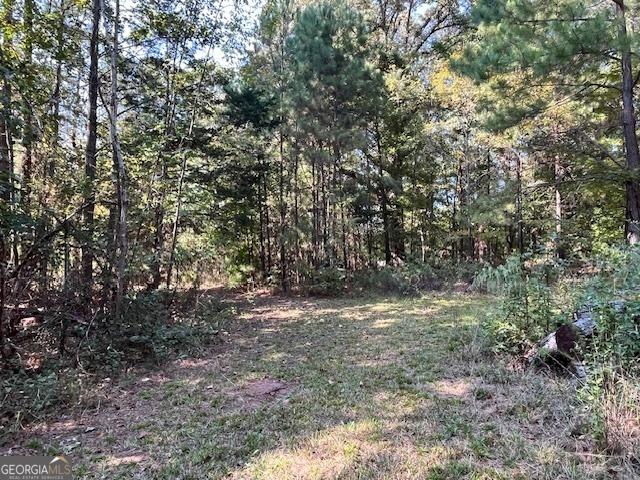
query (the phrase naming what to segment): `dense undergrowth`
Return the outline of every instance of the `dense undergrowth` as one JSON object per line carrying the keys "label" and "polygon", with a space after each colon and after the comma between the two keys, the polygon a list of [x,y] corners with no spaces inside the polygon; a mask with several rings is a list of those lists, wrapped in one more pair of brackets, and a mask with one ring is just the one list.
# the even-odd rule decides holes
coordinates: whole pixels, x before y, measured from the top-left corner
{"label": "dense undergrowth", "polygon": [[460,283],[469,285],[478,269],[478,265],[473,263],[434,261],[429,263],[409,262],[400,265],[358,270],[354,272],[347,272],[343,269],[327,267],[309,273],[307,282],[301,286],[301,291],[313,295],[331,295],[367,293],[410,295],[417,295],[423,292],[450,288]]}
{"label": "dense undergrowth", "polygon": [[6,360],[0,378],[3,395],[0,401],[0,433],[4,435],[19,429],[26,423],[62,407],[88,406],[100,400],[96,386],[118,376],[132,367],[157,365],[171,358],[198,356],[206,346],[216,341],[226,321],[234,315],[235,309],[215,298],[191,292],[180,295],[166,292],[156,292],[151,294],[141,293],[128,299],[121,320],[117,322],[109,322],[98,314],[89,322],[72,321],[62,336],[60,322],[69,321],[58,314],[49,318],[45,316],[42,323],[24,330],[14,346],[18,354]]}
{"label": "dense undergrowth", "polygon": [[580,342],[576,356],[584,360],[587,366],[588,376],[584,384],[579,386],[578,395],[591,420],[591,426],[602,447],[610,453],[623,456],[633,463],[640,463],[640,249],[605,247],[590,262],[571,268],[558,262],[553,258],[531,255],[510,257],[503,266],[485,268],[476,275],[474,286],[501,294],[502,302],[484,318],[484,330],[494,353],[521,356],[532,348],[548,333],[563,324],[569,324],[573,319],[573,313],[581,309],[589,309],[596,320],[596,329],[593,336]]}

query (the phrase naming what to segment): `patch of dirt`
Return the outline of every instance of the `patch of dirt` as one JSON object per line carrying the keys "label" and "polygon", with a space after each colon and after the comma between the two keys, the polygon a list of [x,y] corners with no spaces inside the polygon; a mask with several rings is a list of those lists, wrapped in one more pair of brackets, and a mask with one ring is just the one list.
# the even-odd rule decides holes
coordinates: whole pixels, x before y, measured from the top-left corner
{"label": "patch of dirt", "polygon": [[250,382],[232,391],[229,395],[244,408],[255,409],[266,403],[276,401],[286,401],[290,396],[294,389],[294,385],[283,381],[267,377],[256,381]]}

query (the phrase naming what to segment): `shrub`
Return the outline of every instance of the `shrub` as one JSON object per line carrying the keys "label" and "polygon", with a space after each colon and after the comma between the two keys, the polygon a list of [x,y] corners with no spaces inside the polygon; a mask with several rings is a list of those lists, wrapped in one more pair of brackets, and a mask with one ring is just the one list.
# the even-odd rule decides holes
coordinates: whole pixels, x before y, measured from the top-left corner
{"label": "shrub", "polygon": [[526,259],[517,254],[508,258],[504,265],[493,267],[487,266],[477,274],[474,280],[474,287],[483,289],[502,295],[502,302],[496,310],[490,312],[484,322],[495,351],[519,354],[530,348],[532,344],[544,336],[557,321],[554,309],[549,281],[549,265],[537,262],[526,263]]}
{"label": "shrub", "polygon": [[236,313],[234,308],[213,297],[194,298],[188,305],[173,298],[169,292],[138,293],[127,300],[121,320],[116,323],[97,318],[91,323],[76,323],[70,330],[67,341],[65,357],[56,356],[58,336],[53,333],[57,326],[54,322],[46,322],[42,328],[52,330],[50,335],[40,335],[48,341],[41,349],[51,352],[38,369],[27,370],[18,358],[0,374],[0,386],[4,393],[0,401],[0,430],[7,431],[19,428],[23,422],[37,418],[57,406],[89,401],[98,392],[94,387],[101,378],[116,376],[129,366],[149,362],[157,363],[173,356],[191,356],[201,354],[205,346],[215,341],[227,321]]}
{"label": "shrub", "polygon": [[591,310],[596,319],[596,329],[590,342],[582,346],[581,353],[588,367],[588,379],[578,392],[592,425],[592,430],[603,449],[626,460],[630,469],[637,468],[640,458],[640,249],[627,247],[602,247],[600,254],[581,269],[580,273],[589,272],[589,276],[565,282],[571,290],[564,315],[558,315],[561,310],[551,280],[562,272],[557,268],[550,272],[551,265],[534,258],[510,257],[504,265],[494,268],[487,267],[476,276],[474,286],[503,294],[500,308],[490,314],[485,321],[485,327],[491,338],[494,351],[521,353],[555,327],[560,321],[571,321],[570,312],[585,306]]}
{"label": "shrub", "polygon": [[402,295],[415,295],[425,291],[438,290],[459,281],[466,282],[473,278],[474,265],[463,263],[459,264],[436,262],[431,263],[409,262],[399,266],[386,266],[376,270],[368,269],[355,272],[352,281],[354,288],[364,291],[375,291],[387,293],[398,293]]}
{"label": "shrub", "polygon": [[235,312],[233,308],[212,297],[194,298],[194,305],[183,305],[168,298],[166,292],[155,292],[150,294],[141,294],[129,300],[121,325],[117,327],[117,336],[113,337],[107,348],[121,353],[121,358],[129,362],[144,360],[161,361],[174,354],[191,355],[199,354],[204,346],[214,341],[224,324]]}
{"label": "shrub", "polygon": [[310,272],[310,278],[308,288],[309,293],[313,295],[335,295],[340,293],[346,288],[347,278],[344,269],[332,267],[326,267]]}

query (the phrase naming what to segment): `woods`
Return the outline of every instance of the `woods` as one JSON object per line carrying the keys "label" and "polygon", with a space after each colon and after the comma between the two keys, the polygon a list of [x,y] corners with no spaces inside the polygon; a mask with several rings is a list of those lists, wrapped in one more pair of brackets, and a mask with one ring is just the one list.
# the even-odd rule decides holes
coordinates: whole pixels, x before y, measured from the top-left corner
{"label": "woods", "polygon": [[[228,304],[210,294],[220,287],[288,296],[407,294],[419,296],[430,290],[499,292],[502,303],[479,323],[492,353],[522,357],[543,340],[568,331],[573,311],[589,304],[593,317],[593,349],[572,338],[571,355],[597,366],[588,386],[598,399],[619,374],[627,381],[638,373],[637,246],[640,242],[640,153],[637,134],[640,9],[632,0],[473,0],[318,0],[265,0],[254,4],[238,0],[2,0],[0,4],[0,346],[4,380],[43,378],[46,372],[98,379],[143,363],[182,355],[201,341],[216,342],[241,302]],[[625,301],[624,315],[610,311],[611,302]],[[13,388],[5,397],[10,404],[21,387]],[[17,418],[11,404],[5,417]]]}
{"label": "woods", "polygon": [[[82,296],[85,307],[119,318],[124,297],[142,289],[152,290],[221,276],[240,283],[269,284],[286,291],[312,285],[336,269],[343,275],[387,265],[502,261],[512,252],[556,250],[556,257],[588,255],[595,245],[624,237],[632,244],[638,242],[638,154],[634,109],[633,14],[620,2],[593,7],[577,2],[513,2],[500,6],[479,2],[471,8],[456,2],[347,5],[342,3],[297,4],[283,1],[266,3],[259,15],[218,2],[127,3],[124,17],[119,2],[75,3],[4,2],[3,11],[3,130],[5,306],[60,291]],[[224,48],[244,54],[240,63],[223,62]],[[59,226],[62,219],[79,207],[82,211]],[[30,250],[29,268],[18,266]]]}

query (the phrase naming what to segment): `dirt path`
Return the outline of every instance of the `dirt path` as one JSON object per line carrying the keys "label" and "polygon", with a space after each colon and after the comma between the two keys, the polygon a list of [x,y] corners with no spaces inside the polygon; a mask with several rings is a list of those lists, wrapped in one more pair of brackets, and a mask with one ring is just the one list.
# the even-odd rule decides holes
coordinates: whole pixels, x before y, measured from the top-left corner
{"label": "dirt path", "polygon": [[478,354],[475,321],[488,300],[459,294],[418,299],[308,299],[258,298],[243,304],[243,313],[227,327],[222,343],[212,348],[205,358],[182,358],[155,372],[133,372],[125,379],[104,385],[109,398],[78,415],[47,424],[32,425],[14,452],[66,452],[74,459],[78,478],[140,478],[185,479],[222,478],[425,478],[430,479],[603,478],[608,472],[602,458],[590,454],[591,442],[579,434],[580,426],[563,390],[572,386],[541,377],[524,376]]}

